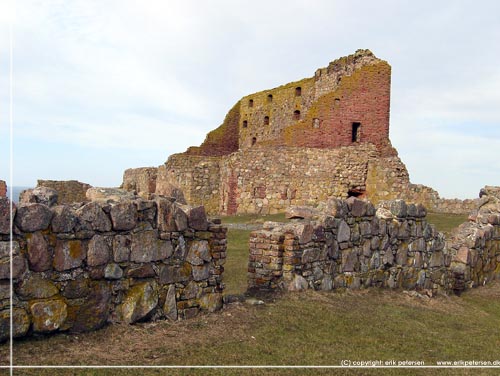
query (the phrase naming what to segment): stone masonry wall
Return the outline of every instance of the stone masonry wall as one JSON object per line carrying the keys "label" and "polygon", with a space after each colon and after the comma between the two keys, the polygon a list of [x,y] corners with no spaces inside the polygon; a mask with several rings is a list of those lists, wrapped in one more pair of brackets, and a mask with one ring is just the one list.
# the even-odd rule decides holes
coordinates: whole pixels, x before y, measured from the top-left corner
{"label": "stone masonry wall", "polygon": [[[214,311],[222,306],[222,275],[226,251],[226,229],[218,221],[208,222],[203,207],[192,207],[176,203],[173,199],[157,196],[152,201],[139,198],[110,203],[92,202],[86,204],[47,206],[39,203],[20,205],[14,210],[13,268],[14,298],[14,337],[20,337],[34,333],[47,333],[59,331],[81,332],[97,329],[109,322],[131,323],[141,320],[166,318],[172,320],[192,317],[201,310]],[[9,200],[1,198],[0,204],[0,341],[9,337]]]}
{"label": "stone masonry wall", "polygon": [[122,188],[128,191],[135,191],[138,193],[156,193],[156,184],[158,169],[155,167],[144,167],[142,168],[133,168],[125,170],[123,175],[123,179]]}
{"label": "stone masonry wall", "polygon": [[86,183],[79,182],[75,180],[64,181],[44,180],[37,180],[37,187],[46,187],[51,188],[57,191],[58,195],[58,204],[69,204],[77,202],[87,202],[86,193],[87,189],[92,188],[92,186]]}
{"label": "stone masonry wall", "polygon": [[283,212],[289,205],[312,205],[325,200],[331,196],[347,198],[349,191],[365,192],[369,198],[376,195],[381,190],[371,189],[365,182],[373,166],[390,165],[390,172],[396,169],[400,172],[397,176],[384,180],[384,189],[393,196],[380,196],[386,199],[396,197],[402,186],[409,184],[406,168],[397,157],[381,157],[376,147],[372,144],[362,145],[331,149],[276,147],[277,148],[256,147],[236,152],[227,157],[211,158],[188,156],[178,154],[170,157],[163,170],[158,172],[158,186],[162,182],[173,182],[184,190],[187,202],[197,205],[203,204],[209,213],[233,214],[240,213],[256,213],[265,214]]}
{"label": "stone masonry wall", "polygon": [[409,183],[409,176],[405,166],[397,156],[393,157],[389,157],[369,162],[368,173],[366,179],[366,186],[367,196],[373,204],[386,200],[403,199],[409,203],[418,203],[423,205],[427,208],[429,212],[439,213],[460,214],[468,214],[477,209],[481,201],[480,199],[464,199],[466,200],[441,198],[436,190],[420,184],[413,184]]}
{"label": "stone masonry wall", "polygon": [[248,288],[271,290],[278,288],[297,290],[308,288],[326,290],[337,288],[381,287],[426,290],[431,294],[439,292],[460,292],[469,287],[477,286],[500,277],[500,231],[498,211],[479,216],[480,220],[462,225],[457,231],[450,242],[446,245],[444,236],[425,221],[426,210],[422,205],[407,204],[401,200],[382,202],[377,210],[371,203],[351,197],[347,200],[332,199],[323,204],[319,210],[309,209],[307,216],[316,216],[317,220],[307,219],[291,224],[265,223],[263,230],[252,232],[250,242]]}
{"label": "stone masonry wall", "polygon": [[172,186],[178,187],[183,192],[185,199],[189,204],[196,205],[203,205],[208,213],[213,214],[220,214],[220,186],[221,184],[220,157],[193,156],[189,156],[181,154],[176,154],[171,156],[165,165],[159,167],[158,171],[157,186],[156,191],[160,194],[168,194]]}
{"label": "stone masonry wall", "polygon": [[0,197],[6,197],[7,195],[7,186],[5,181],[1,180],[0,181]]}

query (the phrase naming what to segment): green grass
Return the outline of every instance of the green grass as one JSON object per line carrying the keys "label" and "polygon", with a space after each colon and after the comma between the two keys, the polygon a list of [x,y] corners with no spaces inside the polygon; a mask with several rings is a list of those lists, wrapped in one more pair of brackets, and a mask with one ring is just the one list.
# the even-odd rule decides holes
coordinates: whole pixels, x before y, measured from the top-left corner
{"label": "green grass", "polygon": [[247,288],[247,271],[249,248],[249,239],[251,231],[247,230],[233,229],[228,229],[227,236],[227,242],[228,246],[224,274],[223,273],[224,282],[226,286],[225,291],[226,294],[241,294],[245,292]]}
{"label": "green grass", "polygon": [[285,213],[280,213],[276,214],[263,215],[253,214],[245,214],[230,216],[221,217],[222,223],[233,223],[237,224],[244,223],[262,223],[266,221],[285,222],[289,221],[285,217]]}
{"label": "green grass", "polygon": [[[79,335],[79,341],[72,341],[63,336],[56,336],[41,341],[27,340],[17,345],[15,352],[22,363],[34,363],[44,355],[44,364],[137,364],[160,365],[340,365],[341,360],[417,360],[433,366],[439,360],[499,360],[500,338],[497,331],[500,326],[500,283],[496,283],[468,292],[459,297],[439,297],[428,301],[410,297],[400,292],[374,289],[355,292],[336,293],[307,291],[302,293],[288,294],[263,306],[232,305],[221,312],[173,324],[160,321],[152,330],[149,326],[109,327],[99,332]],[[179,375],[187,374],[240,375],[332,374],[333,371],[277,370],[261,371],[228,370],[198,371],[176,370],[163,373]],[[385,369],[375,374],[437,374],[431,370]],[[438,374],[495,374],[495,370],[477,370],[440,370]],[[121,370],[118,374],[110,371],[87,371],[86,375],[109,374],[130,375],[137,374],[137,370]],[[374,374],[369,370],[340,370],[341,374]],[[28,374],[53,375],[54,371],[37,371]]]}
{"label": "green grass", "polygon": [[462,223],[467,221],[468,215],[462,214],[454,214],[432,213],[427,213],[427,221],[435,226],[437,230],[442,232],[448,235],[451,231],[453,229],[457,227]]}

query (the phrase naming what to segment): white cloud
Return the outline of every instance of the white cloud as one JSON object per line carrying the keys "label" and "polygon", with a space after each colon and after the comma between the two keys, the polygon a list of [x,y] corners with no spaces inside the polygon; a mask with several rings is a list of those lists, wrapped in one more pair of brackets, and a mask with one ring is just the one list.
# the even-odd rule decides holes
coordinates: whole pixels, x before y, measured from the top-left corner
{"label": "white cloud", "polygon": [[[157,150],[157,165],[170,154],[200,143],[207,132],[220,124],[226,112],[241,96],[312,75],[315,69],[340,56],[351,53],[358,48],[368,48],[393,66],[391,136],[414,181],[433,185],[444,195],[472,196],[483,184],[500,184],[492,172],[499,170],[494,158],[500,121],[500,51],[496,46],[500,37],[500,26],[497,21],[500,2],[483,0],[473,6],[463,1],[443,4],[432,1],[407,2],[384,0],[378,2],[354,1],[228,1],[125,1],[55,0],[33,1],[0,3],[0,70],[6,65],[2,58],[8,52],[8,6],[14,4],[16,9],[14,58],[15,62],[15,133],[22,139],[26,157],[19,163],[28,163],[30,156],[49,166],[57,163],[58,143],[92,148],[96,158],[104,159],[110,150],[124,155],[128,150]],[[42,155],[31,156],[30,141],[51,144]],[[7,77],[0,72],[0,102],[5,104]],[[72,165],[81,164],[81,175],[89,162],[75,160]],[[18,170],[36,174],[29,166],[22,165]],[[137,165],[141,164],[139,151]]]}

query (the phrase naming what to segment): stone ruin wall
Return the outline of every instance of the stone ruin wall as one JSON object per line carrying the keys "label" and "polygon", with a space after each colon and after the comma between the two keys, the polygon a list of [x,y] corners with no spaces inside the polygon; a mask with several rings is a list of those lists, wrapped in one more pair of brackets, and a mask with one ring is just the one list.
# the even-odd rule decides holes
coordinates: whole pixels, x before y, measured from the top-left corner
{"label": "stone ruin wall", "polygon": [[158,169],[154,167],[145,167],[141,168],[133,168],[125,170],[123,177],[123,183],[120,187],[128,191],[135,191],[138,193],[149,194],[155,193],[156,191]]}
{"label": "stone ruin wall", "polygon": [[[223,285],[221,281],[226,252],[226,229],[218,221],[208,222],[203,207],[192,207],[176,203],[171,199],[160,197],[150,200],[138,198],[119,202],[95,202],[49,207],[40,203],[20,204],[14,211],[13,270],[14,295],[13,304],[14,337],[20,337],[34,333],[48,333],[60,331],[80,332],[94,330],[109,322],[131,323],[140,320],[167,318],[173,320],[192,317],[201,310],[212,311],[221,308]],[[9,200],[3,197],[0,201],[0,340],[8,339],[10,318],[9,303],[9,243]]]}
{"label": "stone ruin wall", "polygon": [[45,180],[37,180],[37,187],[45,187],[53,189],[58,192],[58,204],[69,204],[77,202],[88,202],[86,195],[87,190],[92,187],[91,185],[74,180],[65,181]]}
{"label": "stone ruin wall", "polygon": [[[184,154],[191,155],[218,156],[227,155],[242,149],[252,148],[254,145],[277,146],[333,148],[368,142],[389,153],[393,152],[388,139],[389,133],[390,83],[391,68],[388,63],[375,57],[369,50],[358,50],[356,53],[333,61],[325,68],[318,69],[312,77],[246,96],[236,103],[228,113],[222,125],[208,134],[203,144],[199,147],[192,147]],[[355,121],[360,125],[357,139],[353,141],[352,130]]]}
{"label": "stone ruin wall", "polygon": [[283,224],[267,222],[262,230],[251,233],[248,278],[249,289],[270,290],[281,288],[289,290],[313,289],[328,290],[339,288],[383,287],[426,291],[431,295],[437,293],[459,293],[468,288],[479,286],[500,277],[500,207],[498,198],[490,196],[489,200],[484,200],[477,214],[456,229],[447,241],[442,233],[437,232],[425,219],[426,211],[422,205],[407,204],[401,200],[381,202],[377,210],[371,203],[351,197],[347,200],[332,199],[321,205],[318,210],[303,208],[291,209],[308,213],[304,217],[320,216],[317,220],[305,219],[295,223]]}
{"label": "stone ruin wall", "polygon": [[[395,198],[396,193],[401,191],[401,187],[408,184],[408,174],[405,167],[397,157],[381,157],[374,144],[361,145],[331,149],[278,147],[273,148],[257,147],[239,151],[223,158],[177,155],[170,157],[165,167],[158,172],[158,187],[164,182],[171,184],[172,182],[182,188],[187,202],[205,205],[209,213],[231,214],[250,213],[271,214],[285,211],[289,205],[312,205],[333,196],[347,198],[349,191],[366,192],[367,197],[371,197],[375,192],[375,188],[366,178],[372,165],[389,165],[391,169],[379,168],[383,171],[390,170],[387,176],[380,175],[387,193],[380,196],[384,199]],[[390,173],[397,170],[399,172],[390,179]]]}
{"label": "stone ruin wall", "polygon": [[0,197],[7,197],[7,186],[5,181],[1,180],[0,181]]}

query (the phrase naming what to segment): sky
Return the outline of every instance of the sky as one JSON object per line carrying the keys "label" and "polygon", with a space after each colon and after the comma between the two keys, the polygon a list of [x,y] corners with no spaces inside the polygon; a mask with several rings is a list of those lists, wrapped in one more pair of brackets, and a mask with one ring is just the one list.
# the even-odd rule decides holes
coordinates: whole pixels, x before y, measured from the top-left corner
{"label": "sky", "polygon": [[[314,75],[316,69],[339,57],[367,48],[392,65],[390,139],[409,170],[411,182],[431,186],[445,198],[474,198],[484,185],[500,185],[500,160],[496,154],[500,148],[500,1],[427,1],[383,0],[375,1],[292,0],[132,1],[55,0],[39,1],[0,1],[0,178],[15,186],[35,186],[37,179],[78,180],[96,186],[120,186],[124,169],[134,167],[157,166],[165,162],[169,155],[185,151],[190,146],[202,143],[207,133],[221,124],[227,112],[242,96]],[[12,161],[10,157],[9,84],[9,24],[12,28],[13,94]]]}

